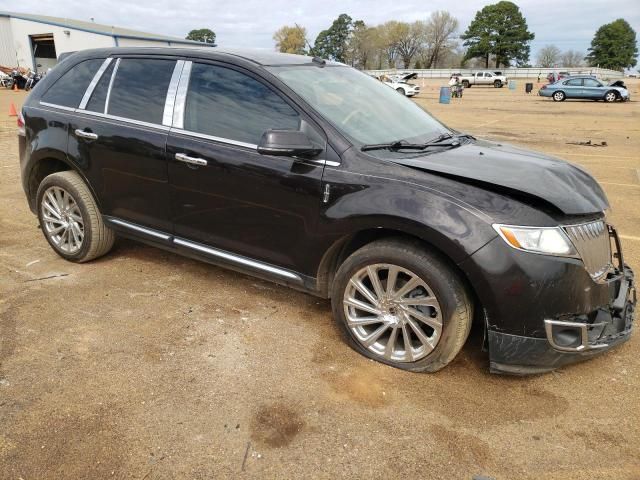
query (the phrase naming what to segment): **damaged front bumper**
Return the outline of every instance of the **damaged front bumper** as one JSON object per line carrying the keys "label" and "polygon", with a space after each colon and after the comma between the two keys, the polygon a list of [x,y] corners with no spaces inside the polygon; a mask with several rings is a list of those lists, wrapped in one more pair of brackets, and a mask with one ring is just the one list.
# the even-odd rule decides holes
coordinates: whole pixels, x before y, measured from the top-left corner
{"label": "damaged front bumper", "polygon": [[521,375],[540,373],[550,371],[561,366],[587,359],[609,350],[630,338],[637,298],[633,271],[625,264],[622,271],[608,280],[611,293],[611,303],[586,314],[544,319],[546,338],[540,338],[514,335],[491,330],[488,331],[488,342],[490,354],[490,368],[492,373],[503,373]]}

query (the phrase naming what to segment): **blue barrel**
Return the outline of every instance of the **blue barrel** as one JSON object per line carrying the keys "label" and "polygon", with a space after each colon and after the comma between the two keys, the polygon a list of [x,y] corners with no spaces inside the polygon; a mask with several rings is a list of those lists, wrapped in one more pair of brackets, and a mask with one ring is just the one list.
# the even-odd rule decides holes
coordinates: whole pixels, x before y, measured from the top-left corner
{"label": "blue barrel", "polygon": [[445,104],[449,104],[450,103],[451,93],[450,87],[441,87],[440,92],[439,103]]}
{"label": "blue barrel", "polygon": [[509,89],[511,90],[515,90],[516,88],[516,82],[513,80],[509,80]]}

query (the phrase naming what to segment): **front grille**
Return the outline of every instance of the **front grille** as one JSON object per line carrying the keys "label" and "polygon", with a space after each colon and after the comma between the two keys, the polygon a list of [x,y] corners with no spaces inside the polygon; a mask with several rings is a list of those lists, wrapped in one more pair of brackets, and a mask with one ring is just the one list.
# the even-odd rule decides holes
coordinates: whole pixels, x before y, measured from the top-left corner
{"label": "front grille", "polygon": [[595,280],[601,277],[612,267],[611,243],[608,229],[604,221],[600,220],[578,225],[565,226],[564,229],[579,253],[587,270]]}

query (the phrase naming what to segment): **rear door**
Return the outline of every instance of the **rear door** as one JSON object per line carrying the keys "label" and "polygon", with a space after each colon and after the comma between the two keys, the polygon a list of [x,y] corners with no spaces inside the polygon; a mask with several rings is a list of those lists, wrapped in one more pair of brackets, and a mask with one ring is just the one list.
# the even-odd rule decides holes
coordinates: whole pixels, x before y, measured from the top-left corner
{"label": "rear door", "polygon": [[167,153],[171,194],[171,209],[176,243],[203,252],[202,246],[208,246],[301,272],[306,254],[304,246],[314,233],[321,203],[322,162],[306,161],[289,157],[261,155],[256,150],[263,132],[269,129],[302,129],[317,141],[326,144],[326,137],[293,103],[255,74],[227,64],[187,62],[184,67],[176,101],[172,130],[168,138]]}
{"label": "rear door", "polygon": [[163,125],[163,118],[167,93],[176,65],[176,59],[153,57],[124,57],[107,59],[87,90],[70,126],[68,153],[84,170],[97,195],[103,214],[114,217],[116,222],[125,222],[129,228],[148,227],[165,231],[172,230],[169,215],[169,189],[165,149],[169,126]]}

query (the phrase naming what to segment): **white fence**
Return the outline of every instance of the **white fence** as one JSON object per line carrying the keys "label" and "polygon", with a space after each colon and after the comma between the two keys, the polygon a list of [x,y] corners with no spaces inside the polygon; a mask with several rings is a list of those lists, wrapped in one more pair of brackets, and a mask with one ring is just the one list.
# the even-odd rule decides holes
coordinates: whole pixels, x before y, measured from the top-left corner
{"label": "white fence", "polygon": [[573,75],[592,75],[602,79],[615,79],[624,78],[624,74],[618,71],[593,67],[569,68],[560,67],[558,68],[516,68],[462,69],[408,69],[366,70],[366,73],[376,76],[383,75],[392,75],[404,72],[413,72],[417,73],[419,78],[449,78],[452,74],[457,73],[464,75],[471,74],[472,72],[485,70],[490,71],[499,71],[509,78],[537,78],[539,74],[542,81],[546,79],[547,75],[553,72],[568,72]]}

